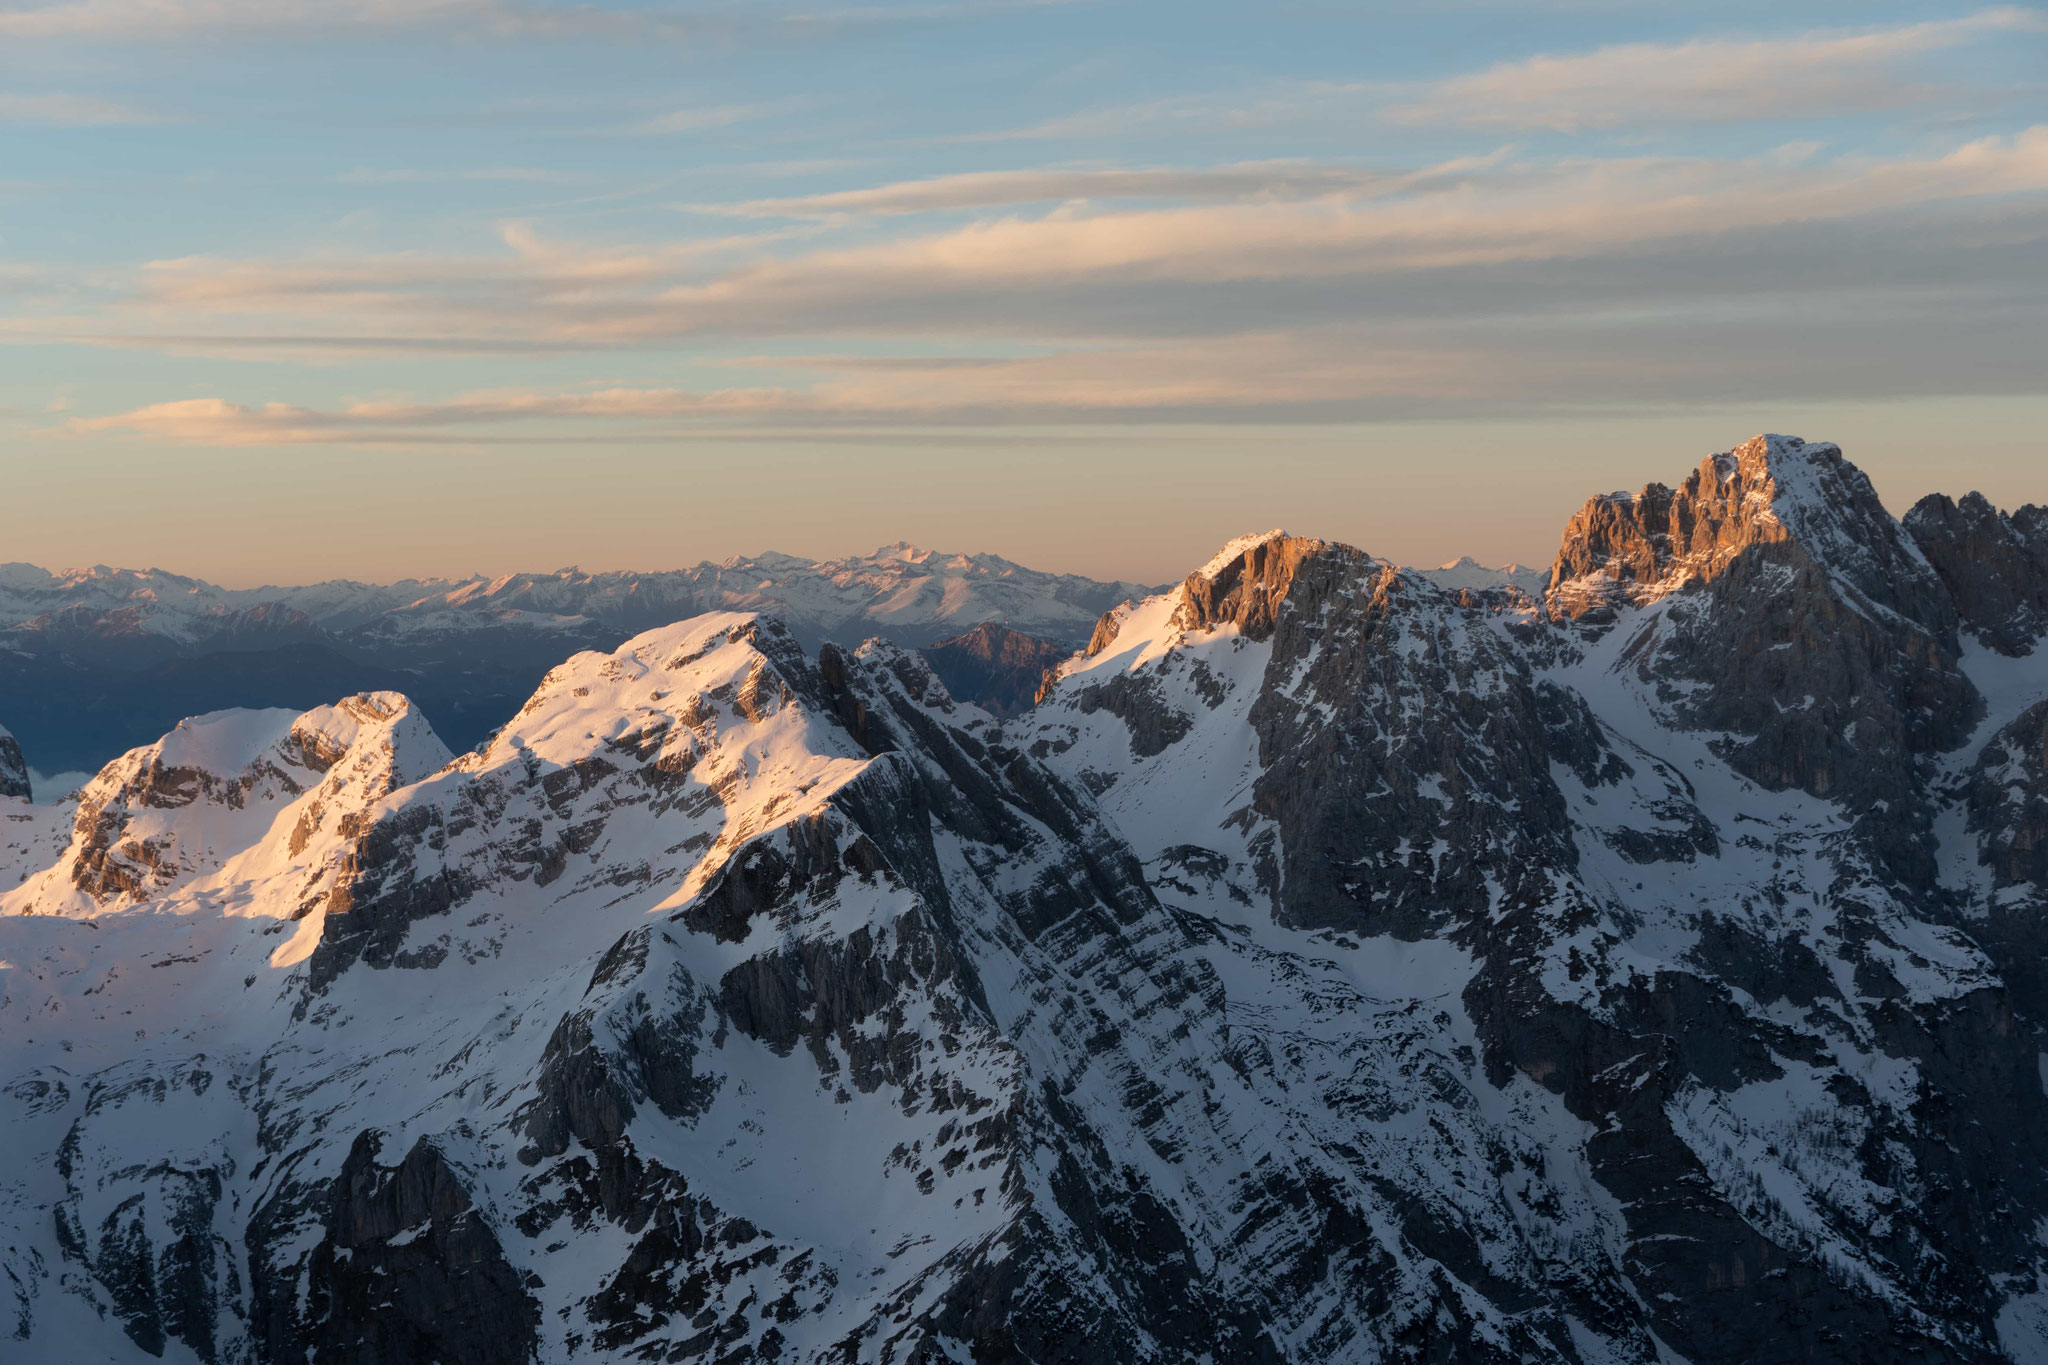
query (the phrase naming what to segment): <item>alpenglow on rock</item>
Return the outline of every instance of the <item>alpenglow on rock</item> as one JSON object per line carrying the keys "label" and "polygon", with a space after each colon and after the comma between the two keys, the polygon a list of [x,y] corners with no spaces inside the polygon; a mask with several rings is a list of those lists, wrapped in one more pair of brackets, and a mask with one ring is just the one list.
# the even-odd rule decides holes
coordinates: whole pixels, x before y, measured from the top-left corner
{"label": "alpenglow on rock", "polygon": [[0,802],[0,1335],[12,1360],[381,1361],[1891,1362],[2048,1360],[2048,968],[2048,652],[2024,607],[2048,588],[2024,546],[2030,519],[1957,503],[1896,522],[1836,447],[1766,436],[1703,463],[1681,486],[1594,499],[1572,522],[1541,595],[1515,583],[1443,583],[1342,544],[1273,532],[1236,540],[1176,586],[1112,608],[1015,716],[958,701],[920,654],[885,641],[811,646],[772,614],[704,613],[562,661],[490,742],[452,758],[406,697],[373,691],[314,709],[205,714],[114,762],[67,803]]}

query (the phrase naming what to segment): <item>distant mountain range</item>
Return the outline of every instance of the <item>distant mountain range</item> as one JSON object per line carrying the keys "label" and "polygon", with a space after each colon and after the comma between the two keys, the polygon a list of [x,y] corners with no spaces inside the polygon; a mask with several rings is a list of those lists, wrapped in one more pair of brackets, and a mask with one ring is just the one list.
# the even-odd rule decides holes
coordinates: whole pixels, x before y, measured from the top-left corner
{"label": "distant mountain range", "polygon": [[864,557],[818,561],[773,552],[675,571],[587,573],[574,569],[483,578],[407,580],[385,586],[339,580],[307,586],[227,589],[167,572],[98,567],[54,573],[26,564],[0,564],[0,648],[34,648],[45,639],[81,649],[116,641],[156,641],[162,646],[270,644],[287,639],[401,644],[448,634],[488,631],[553,632],[570,636],[597,628],[637,630],[713,610],[774,610],[804,639],[854,642],[885,630],[919,643],[992,620],[1047,638],[1083,638],[1101,612],[1119,601],[1154,590],[1144,585],[1038,572],[992,555],[946,555],[898,543]]}
{"label": "distant mountain range", "polygon": [[353,691],[403,690],[457,750],[471,747],[508,718],[552,666],[577,649],[609,650],[641,630],[716,610],[772,610],[808,646],[881,636],[910,647],[932,644],[989,621],[1068,649],[1080,645],[1102,612],[1153,587],[1035,571],[991,555],[945,555],[898,543],[865,557],[820,561],[773,553],[671,572],[590,574],[574,569],[483,578],[229,589],[159,570],[96,568],[54,573],[26,564],[0,565],[0,691],[17,734],[43,771],[91,771],[132,746],[147,743],[184,716],[227,707],[306,706]]}

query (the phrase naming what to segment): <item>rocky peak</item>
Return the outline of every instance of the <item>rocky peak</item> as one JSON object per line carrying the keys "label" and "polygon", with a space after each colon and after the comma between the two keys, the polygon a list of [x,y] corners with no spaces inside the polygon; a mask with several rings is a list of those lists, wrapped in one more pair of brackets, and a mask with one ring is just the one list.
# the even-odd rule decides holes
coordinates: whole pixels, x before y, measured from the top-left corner
{"label": "rocky peak", "polygon": [[1959,501],[1934,493],[1918,501],[1902,521],[1905,528],[1949,592],[1965,627],[1994,649],[2011,657],[2028,653],[2048,624],[2048,508],[2029,504],[2008,516],[1974,490]]}
{"label": "rocky peak", "polygon": [[[304,932],[311,988],[322,992],[358,961],[374,967],[433,967],[453,948],[466,952],[487,941],[492,930],[428,935],[434,946],[407,948],[415,923],[441,916],[479,896],[546,893],[551,898],[652,880],[676,888],[677,905],[700,892],[760,837],[816,816],[827,799],[862,771],[868,756],[837,720],[823,680],[781,620],[749,613],[712,613],[638,635],[610,653],[581,652],[550,672],[520,712],[479,752],[463,756],[399,800],[378,807],[352,831],[345,870]],[[652,859],[624,833],[659,818],[668,830]],[[720,900],[719,924],[744,922],[745,895],[735,890],[739,911]],[[495,820],[479,825],[477,810],[495,811]],[[423,838],[434,845],[431,858],[420,854]]]}
{"label": "rocky peak", "polygon": [[332,840],[343,836],[340,826],[377,799],[445,764],[450,756],[405,696],[389,692],[364,694],[301,714],[284,709],[221,711],[189,719],[154,744],[135,749],[109,765],[81,789],[68,845],[55,865],[7,897],[10,910],[93,915],[171,891],[213,873],[275,833],[278,861],[299,857],[323,827]]}
{"label": "rocky peak", "polygon": [[444,767],[452,757],[417,708],[403,694],[387,691],[362,693],[304,713],[292,722],[285,750],[295,747],[305,767],[321,776],[292,825],[285,854],[293,858],[304,858],[308,847],[325,840],[338,845],[352,837],[372,806],[386,796],[420,781]]}
{"label": "rocky peak", "polygon": [[1183,581],[1183,601],[1174,619],[1185,630],[1209,630],[1231,624],[1252,640],[1263,640],[1271,635],[1280,609],[1304,561],[1337,547],[1330,542],[1275,532],[1233,544],[1203,568]]}
{"label": "rocky peak", "polygon": [[1715,747],[1738,772],[1772,790],[1794,788],[1848,804],[1890,871],[1919,885],[1933,876],[1926,813],[1912,798],[1917,764],[1962,742],[1982,710],[1982,700],[1960,667],[1956,608],[1932,565],[1837,446],[1778,436],[1761,436],[1704,461],[1676,490],[1653,484],[1634,497],[1618,494],[1592,499],[1567,526],[1547,599],[1553,619],[1594,629],[1625,620],[1628,638],[1614,660],[1649,688],[1668,724],[1716,734]]}
{"label": "rocky peak", "polygon": [[[1438,932],[1472,933],[1499,896],[1533,896],[1574,859],[1561,798],[1549,775],[1550,729],[1526,670],[1488,612],[1408,571],[1349,546],[1275,532],[1233,542],[1173,591],[1106,616],[1092,653],[1070,660],[1017,730],[1032,751],[1096,793],[1147,862],[1223,907],[1267,901],[1273,921],[1293,927],[1416,937]],[[1226,799],[1189,822],[1179,813],[1198,800],[1190,772],[1201,772]]]}
{"label": "rocky peak", "polygon": [[4,726],[0,726],[0,797],[30,799],[31,792],[26,763],[19,744]]}
{"label": "rocky peak", "polygon": [[894,544],[878,547],[871,558],[877,561],[896,560],[909,564],[921,564],[934,557],[934,552],[922,549],[906,541],[900,540]]}
{"label": "rocky peak", "polygon": [[1861,609],[1868,606],[1906,618],[1953,648],[1955,612],[1927,560],[1881,503],[1867,477],[1832,443],[1809,443],[1795,437],[1765,434],[1704,460],[1676,490],[1652,482],[1634,496],[1618,493],[1591,498],[1566,527],[1551,575],[1548,601],[1554,616],[1575,621],[1609,619],[1618,607],[1652,602],[1687,586],[1714,582],[1746,554],[1756,551],[1810,560]]}
{"label": "rocky peak", "polygon": [[1124,603],[1100,617],[1083,656],[1095,658],[1117,641],[1127,621],[1149,603],[1167,602],[1171,612],[1163,625],[1175,632],[1200,633],[1231,624],[1248,638],[1261,641],[1270,637],[1277,614],[1303,561],[1330,549],[1343,549],[1352,556],[1361,553],[1318,539],[1293,536],[1279,529],[1234,539],[1166,596]]}

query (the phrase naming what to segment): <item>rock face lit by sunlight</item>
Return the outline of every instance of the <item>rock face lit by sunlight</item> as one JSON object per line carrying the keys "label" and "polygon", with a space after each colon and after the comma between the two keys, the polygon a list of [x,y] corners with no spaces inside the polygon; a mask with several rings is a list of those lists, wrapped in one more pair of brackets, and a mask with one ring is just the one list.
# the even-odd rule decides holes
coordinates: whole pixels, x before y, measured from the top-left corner
{"label": "rock face lit by sunlight", "polygon": [[[2048,993],[2048,512],[1932,497],[1900,522],[1836,445],[1761,435],[1664,484],[1586,501],[1548,570],[1406,569],[1342,543],[1273,531],[1234,539],[1180,582],[1112,607],[1005,717],[957,700],[918,651],[882,640],[810,647],[776,614],[710,611],[565,658],[482,744],[453,757],[402,693],[193,716],[53,803],[30,802],[21,746],[0,741],[0,1140],[13,1157],[0,1193],[1,1322],[25,1360],[1403,1360],[2041,1359],[2048,1144],[2041,1038]],[[1019,648],[989,628],[974,661]]]}

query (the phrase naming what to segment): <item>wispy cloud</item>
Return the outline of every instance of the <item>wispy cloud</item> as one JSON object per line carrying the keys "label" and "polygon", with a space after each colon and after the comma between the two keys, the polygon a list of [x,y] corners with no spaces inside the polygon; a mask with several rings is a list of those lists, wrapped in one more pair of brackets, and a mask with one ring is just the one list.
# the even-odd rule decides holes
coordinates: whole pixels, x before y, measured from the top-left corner
{"label": "wispy cloud", "polygon": [[690,206],[702,212],[727,216],[827,218],[855,214],[890,215],[1087,200],[1154,199],[1216,201],[1373,195],[1415,188],[1429,181],[1444,183],[1500,160],[1495,156],[1465,159],[1421,172],[1381,172],[1352,167],[1280,161],[1188,168],[1063,168],[962,173],[853,190],[803,196]]}
{"label": "wispy cloud", "polygon": [[1771,39],[1701,39],[1675,44],[1626,43],[1579,54],[1537,56],[1436,83],[1387,111],[1398,121],[1506,130],[1539,129],[1567,132],[1641,125],[1645,121],[1707,123],[1858,114],[1924,102],[1935,92],[1913,74],[1920,60],[1931,52],[2000,37],[2038,38],[2048,34],[2048,13],[2009,6],[1955,19],[1854,32],[1830,32]]}
{"label": "wispy cloud", "polygon": [[[2048,344],[2048,125],[1927,156],[1511,160],[1374,175],[1327,194],[1054,209],[851,245],[822,243],[801,229],[653,246],[585,246],[508,228],[500,255],[161,261],[125,303],[95,318],[15,319],[0,334],[219,353],[698,350],[700,363],[741,338],[858,339],[853,352],[894,349],[932,354],[752,357],[794,378],[771,386],[494,393],[435,402],[312,409],[198,398],[81,420],[72,430],[220,444],[474,439],[492,425],[1050,420],[1095,416],[1307,419],[1401,406],[1590,402],[1613,392],[1679,396],[1817,386],[1832,392],[1885,393],[1937,382],[1953,393],[2039,385],[2029,360]],[[929,189],[881,186],[882,203],[929,202]],[[964,186],[942,185],[941,202],[959,202]]]}
{"label": "wispy cloud", "polygon": [[548,184],[572,182],[580,178],[577,173],[549,168],[521,167],[491,167],[468,169],[382,168],[360,167],[334,176],[335,182],[349,184],[419,184],[453,182],[499,182]]}
{"label": "wispy cloud", "polygon": [[2048,10],[2008,5],[1942,21],[1783,36],[1700,38],[1682,42],[1617,44],[1588,51],[1534,56],[1439,80],[1279,80],[1234,90],[1211,90],[1068,112],[1015,127],[952,132],[940,140],[956,143],[1121,141],[1136,137],[1207,135],[1344,123],[1468,128],[1499,132],[1545,130],[1570,133],[1676,124],[1724,124],[1819,116],[1851,116],[1941,102],[1981,105],[1995,90],[1933,78],[1928,59],[1938,52],[2001,40],[2031,42],[2048,33]]}
{"label": "wispy cloud", "polygon": [[163,116],[122,104],[97,98],[67,94],[0,93],[0,123],[21,123],[83,127],[150,124],[168,121]]}
{"label": "wispy cloud", "polygon": [[421,440],[429,429],[537,418],[605,417],[611,419],[695,416],[760,412],[773,408],[773,392],[736,391],[698,395],[672,390],[617,390],[599,393],[560,395],[514,392],[471,397],[438,404],[361,403],[328,412],[280,403],[246,407],[213,397],[159,403],[108,417],[73,420],[68,429],[80,433],[123,431],[181,444],[225,445],[330,443],[340,441]]}
{"label": "wispy cloud", "polygon": [[1743,234],[1782,232],[1900,212],[1938,215],[1975,198],[2048,192],[2048,125],[2011,137],[1976,140],[1938,156],[1823,160],[1654,158],[1540,161],[1419,171],[1337,196],[1124,206],[1005,216],[864,245],[812,244],[802,228],[652,246],[597,247],[546,240],[519,226],[506,230],[506,254],[470,257],[410,255],[271,260],[195,257],[152,264],[131,299],[103,321],[104,338],[185,336],[188,347],[264,346],[286,336],[340,350],[527,346],[536,349],[647,345],[722,337],[833,335],[1071,335],[1108,326],[1127,336],[1187,328],[1189,301],[1231,293],[1230,326],[1295,316],[1352,282],[1430,271],[1447,291],[1457,279],[1510,264],[1624,257]]}
{"label": "wispy cloud", "polygon": [[1984,309],[1967,318],[1888,303],[1883,327],[1852,305],[1785,310],[1697,309],[1664,318],[1636,310],[1548,320],[1539,330],[1513,319],[1384,325],[1371,322],[1085,347],[1014,357],[761,357],[762,366],[807,372],[807,383],[734,388],[620,387],[568,392],[503,390],[436,401],[360,403],[325,409],[196,397],[67,423],[72,435],[204,446],[495,444],[510,439],[564,443],[668,441],[696,433],[772,430],[848,434],[876,428],[1080,423],[1313,422],[1584,408],[1712,401],[1740,392],[1755,401],[1828,394],[1873,399],[1936,393],[2029,393],[2039,386],[2030,356],[2048,342],[2038,289],[2018,310]]}
{"label": "wispy cloud", "polygon": [[358,403],[327,411],[275,403],[250,407],[215,398],[177,400],[104,417],[75,419],[67,429],[77,434],[122,433],[186,445],[257,445],[417,442],[440,439],[510,423],[570,425],[777,421],[990,423],[1023,420],[1082,420],[1143,414],[1184,416],[1240,409],[1329,404],[1387,395],[1474,393],[1482,383],[1468,356],[1404,347],[1330,346],[1313,337],[1255,334],[1136,347],[1094,348],[1020,358],[812,358],[811,366],[844,373],[805,387],[761,387],[695,391],[677,388],[616,388],[585,392],[495,391],[432,403]]}
{"label": "wispy cloud", "polygon": [[526,5],[506,0],[65,0],[59,3],[0,10],[0,36],[19,38],[150,39],[198,36],[273,37],[357,31],[385,31],[460,26],[472,32],[501,36],[539,36],[580,34],[685,33],[689,27],[679,18],[658,11],[608,10],[591,6]]}
{"label": "wispy cloud", "polygon": [[122,40],[204,37],[271,39],[344,33],[439,29],[503,39],[573,37],[640,39],[721,39],[774,30],[800,39],[851,29],[954,23],[1008,10],[1046,8],[1081,0],[966,0],[952,4],[907,4],[806,8],[777,5],[690,8],[679,4],[522,3],[518,0],[59,0],[0,9],[0,36],[27,39],[72,38]]}
{"label": "wispy cloud", "polygon": [[776,101],[778,102],[691,107],[672,110],[624,127],[620,131],[630,134],[648,136],[676,135],[730,127],[801,107],[798,101]]}
{"label": "wispy cloud", "polygon": [[1354,112],[1400,88],[1391,84],[1288,80],[1256,91],[1228,93],[1211,91],[1073,111],[1012,128],[981,129],[947,134],[938,141],[968,144],[976,143],[1084,141],[1164,133],[1203,133],[1279,126],[1323,116],[1338,108]]}

